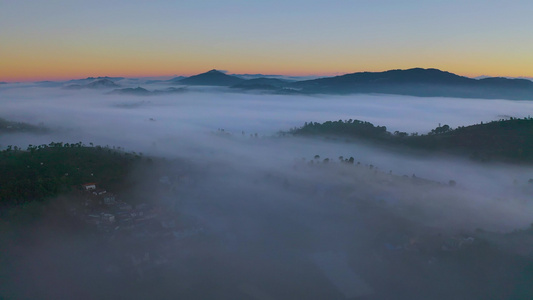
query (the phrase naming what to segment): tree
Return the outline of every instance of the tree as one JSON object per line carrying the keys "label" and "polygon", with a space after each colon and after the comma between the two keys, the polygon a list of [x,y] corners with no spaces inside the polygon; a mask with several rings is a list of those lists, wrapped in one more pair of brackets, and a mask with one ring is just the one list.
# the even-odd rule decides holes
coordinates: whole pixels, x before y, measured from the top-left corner
{"label": "tree", "polygon": [[432,130],[431,130],[430,134],[440,134],[445,133],[450,131],[452,129],[448,126],[450,125],[442,125],[444,126],[439,126],[436,128]]}

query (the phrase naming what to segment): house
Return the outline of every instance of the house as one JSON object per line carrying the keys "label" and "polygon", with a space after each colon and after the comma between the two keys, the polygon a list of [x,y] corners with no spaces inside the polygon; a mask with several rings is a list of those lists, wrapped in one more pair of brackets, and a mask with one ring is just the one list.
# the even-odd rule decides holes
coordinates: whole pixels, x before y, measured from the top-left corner
{"label": "house", "polygon": [[86,184],[82,184],[82,187],[85,191],[94,190],[96,189],[96,183],[84,183]]}

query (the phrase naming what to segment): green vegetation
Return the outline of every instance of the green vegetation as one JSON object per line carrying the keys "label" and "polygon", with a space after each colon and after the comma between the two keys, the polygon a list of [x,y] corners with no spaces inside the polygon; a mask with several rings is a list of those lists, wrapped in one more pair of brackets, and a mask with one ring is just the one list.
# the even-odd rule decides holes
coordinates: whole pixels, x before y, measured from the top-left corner
{"label": "green vegetation", "polygon": [[415,149],[440,152],[468,154],[472,159],[481,161],[500,160],[511,162],[533,162],[533,118],[527,118],[522,119],[513,118],[451,129],[448,125],[439,126],[426,134],[420,135],[416,133],[409,134],[405,132],[388,132],[384,126],[375,126],[370,123],[357,120],[337,121],[330,121],[323,123],[307,123],[303,126],[289,131],[295,135],[311,136],[313,135],[347,137],[392,145],[404,146]]}
{"label": "green vegetation", "polygon": [[346,121],[341,120],[335,121],[328,121],[323,123],[311,122],[307,123],[302,127],[290,130],[290,133],[297,135],[329,135],[346,136],[356,138],[383,139],[390,137],[390,133],[386,131],[386,127],[375,126],[369,122],[350,119]]}
{"label": "green vegetation", "polygon": [[136,162],[142,160],[142,154],[128,153],[107,147],[94,146],[86,146],[80,142],[71,144],[53,143],[46,145],[34,146],[30,145],[26,150],[10,146],[0,152],[0,202],[0,206],[6,206],[20,204],[26,204],[32,201],[41,201],[79,187],[82,183],[93,182],[108,188],[117,187],[129,173]]}

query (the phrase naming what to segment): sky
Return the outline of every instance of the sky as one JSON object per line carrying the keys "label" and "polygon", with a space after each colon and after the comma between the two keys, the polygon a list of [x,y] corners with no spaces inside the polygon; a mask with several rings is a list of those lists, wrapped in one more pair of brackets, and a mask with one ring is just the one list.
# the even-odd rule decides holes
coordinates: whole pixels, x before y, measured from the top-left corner
{"label": "sky", "polygon": [[290,75],[317,75],[328,76],[363,71],[379,71],[417,67],[441,69],[465,76],[533,76],[533,41],[531,37],[533,1],[454,0],[444,1],[388,1],[384,0],[328,1],[307,0],[283,1],[278,0],[264,1],[235,0],[217,1],[98,1],[44,1],[0,0],[0,82],[68,79],[92,76],[121,76],[125,77],[191,75],[214,69],[228,70],[232,74],[256,73]]}

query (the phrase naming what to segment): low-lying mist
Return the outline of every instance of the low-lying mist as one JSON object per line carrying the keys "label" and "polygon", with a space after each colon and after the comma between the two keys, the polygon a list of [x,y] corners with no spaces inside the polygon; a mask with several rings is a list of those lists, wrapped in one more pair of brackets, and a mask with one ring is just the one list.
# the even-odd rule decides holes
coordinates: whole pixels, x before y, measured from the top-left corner
{"label": "low-lying mist", "polygon": [[[447,264],[446,257],[435,257],[429,245],[453,237],[483,231],[504,233],[526,228],[533,222],[532,187],[528,180],[533,177],[533,167],[495,163],[475,163],[463,157],[442,156],[380,148],[366,144],[336,140],[277,136],[277,131],[284,131],[311,121],[359,119],[397,131],[425,133],[443,123],[455,127],[509,117],[526,117],[533,107],[533,102],[477,99],[424,98],[385,95],[309,96],[236,93],[220,88],[192,89],[187,93],[144,97],[105,94],[101,91],[12,86],[0,88],[1,118],[33,124],[42,124],[51,130],[44,134],[19,133],[0,136],[0,146],[15,145],[22,147],[58,142],[106,145],[166,159],[169,163],[156,172],[162,180],[148,180],[153,172],[138,170],[136,193],[148,201],[153,200],[194,220],[209,239],[188,244],[185,238],[169,246],[165,239],[140,250],[99,248],[96,240],[75,238],[75,234],[31,235],[13,268],[10,295],[34,298],[109,297],[129,296],[133,297],[226,299],[340,299],[361,297],[365,299],[412,299],[418,297],[469,299],[486,296],[483,285],[497,283],[500,279],[481,274],[477,280],[471,280],[472,272],[480,271],[467,264]],[[127,280],[100,276],[97,266],[103,265],[108,275],[121,265],[112,261],[125,253],[135,262],[143,257],[147,262],[174,256],[172,264],[143,269]],[[169,192],[164,179],[174,169],[188,174],[189,180]],[[496,290],[507,298],[521,287],[506,289]],[[22,280],[33,280],[34,285],[24,292]],[[400,249],[416,249],[417,256],[401,253]],[[354,157],[353,165],[343,160]],[[187,169],[175,159],[187,162]],[[85,276],[86,283],[75,282]],[[490,255],[479,259],[490,261]]]}
{"label": "low-lying mist", "polygon": [[293,96],[232,93],[220,88],[196,89],[189,93],[167,96],[140,97],[102,94],[102,91],[88,91],[30,87],[1,90],[2,117],[14,121],[42,124],[54,130],[50,134],[34,136],[27,134],[2,136],[1,146],[49,143],[53,141],[94,143],[100,145],[120,146],[130,151],[165,157],[184,157],[206,161],[226,161],[233,164],[241,162],[255,166],[285,165],[294,159],[311,158],[315,155],[332,158],[353,156],[362,163],[372,164],[388,172],[418,176],[443,182],[453,179],[467,187],[476,187],[481,192],[491,188],[527,181],[532,176],[530,167],[473,164],[460,158],[400,154],[360,144],[290,138],[273,138],[277,132],[300,126],[309,121],[320,122],[331,120],[359,119],[386,127],[390,131],[398,131],[426,133],[440,124],[447,124],[454,127],[509,117],[526,117],[533,104],[528,101],[428,98],[382,95],[326,96]]}

